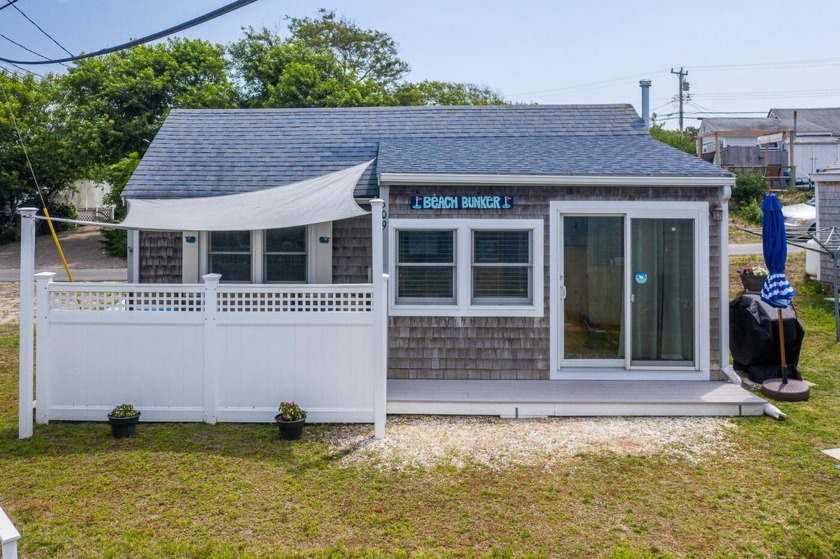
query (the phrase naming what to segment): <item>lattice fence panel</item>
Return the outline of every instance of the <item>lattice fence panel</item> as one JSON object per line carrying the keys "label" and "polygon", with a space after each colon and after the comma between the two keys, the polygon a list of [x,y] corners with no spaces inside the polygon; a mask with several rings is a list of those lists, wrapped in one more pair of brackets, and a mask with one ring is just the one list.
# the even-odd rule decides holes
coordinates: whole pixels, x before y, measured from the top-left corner
{"label": "lattice fence panel", "polygon": [[50,305],[52,310],[59,311],[159,311],[204,312],[204,296],[203,291],[157,290],[122,290],[118,289],[108,290],[101,290],[53,289],[50,294]]}
{"label": "lattice fence panel", "polygon": [[368,291],[308,292],[273,291],[235,292],[230,291],[219,291],[218,296],[218,312],[331,312],[337,313],[372,312],[372,294]]}

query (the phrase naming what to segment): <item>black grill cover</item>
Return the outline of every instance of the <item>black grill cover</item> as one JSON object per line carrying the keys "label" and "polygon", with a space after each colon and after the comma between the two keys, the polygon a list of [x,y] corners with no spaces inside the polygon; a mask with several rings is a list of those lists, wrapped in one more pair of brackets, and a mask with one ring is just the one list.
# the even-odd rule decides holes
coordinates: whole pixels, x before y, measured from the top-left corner
{"label": "black grill cover", "polygon": [[[730,348],[736,369],[746,371],[751,381],[760,383],[767,379],[781,377],[781,362],[778,326],[778,310],[760,300],[758,295],[744,294],[729,303],[730,309]],[[795,310],[792,305],[782,311],[785,346],[786,361],[789,366],[789,378],[802,380],[798,368],[798,361],[805,332],[798,320]]]}

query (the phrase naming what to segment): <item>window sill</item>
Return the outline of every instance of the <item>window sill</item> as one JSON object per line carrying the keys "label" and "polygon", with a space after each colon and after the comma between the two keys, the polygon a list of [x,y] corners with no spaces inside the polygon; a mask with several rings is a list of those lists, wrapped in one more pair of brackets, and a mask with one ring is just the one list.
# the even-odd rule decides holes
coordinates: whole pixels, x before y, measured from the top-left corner
{"label": "window sill", "polygon": [[457,316],[466,317],[529,317],[540,318],[544,316],[544,310],[542,306],[538,307],[531,305],[469,305],[465,307],[454,305],[422,305],[392,304],[389,309],[389,316],[440,316],[453,317]]}

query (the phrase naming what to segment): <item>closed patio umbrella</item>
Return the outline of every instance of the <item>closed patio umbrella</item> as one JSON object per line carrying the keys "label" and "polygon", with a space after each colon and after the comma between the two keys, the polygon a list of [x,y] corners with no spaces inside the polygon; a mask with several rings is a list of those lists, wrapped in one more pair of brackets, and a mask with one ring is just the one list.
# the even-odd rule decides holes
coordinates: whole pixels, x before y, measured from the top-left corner
{"label": "closed patio umbrella", "polygon": [[787,254],[787,242],[781,205],[774,194],[767,194],[761,206],[763,212],[762,227],[762,242],[764,259],[769,273],[760,295],[761,300],[778,309],[778,320],[781,366],[781,378],[767,379],[762,385],[762,393],[773,398],[790,401],[800,401],[809,399],[809,387],[803,381],[788,378],[785,349],[782,309],[790,306],[796,293],[785,276],[785,269]]}

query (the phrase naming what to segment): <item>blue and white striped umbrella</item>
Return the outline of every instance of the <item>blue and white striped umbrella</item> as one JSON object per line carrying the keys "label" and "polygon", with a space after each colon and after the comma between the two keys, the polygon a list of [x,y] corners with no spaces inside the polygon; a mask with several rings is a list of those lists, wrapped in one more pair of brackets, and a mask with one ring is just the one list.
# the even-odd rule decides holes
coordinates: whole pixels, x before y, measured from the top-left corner
{"label": "blue and white striped umbrella", "polygon": [[761,206],[763,212],[762,229],[762,240],[764,259],[769,273],[760,293],[761,300],[776,308],[785,308],[789,306],[796,293],[788,281],[784,273],[787,254],[786,234],[781,205],[774,194],[767,194]]}

